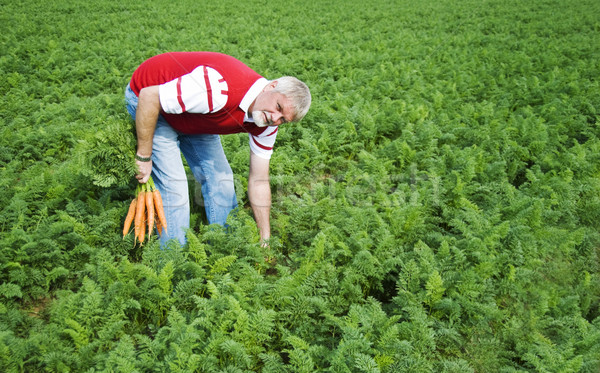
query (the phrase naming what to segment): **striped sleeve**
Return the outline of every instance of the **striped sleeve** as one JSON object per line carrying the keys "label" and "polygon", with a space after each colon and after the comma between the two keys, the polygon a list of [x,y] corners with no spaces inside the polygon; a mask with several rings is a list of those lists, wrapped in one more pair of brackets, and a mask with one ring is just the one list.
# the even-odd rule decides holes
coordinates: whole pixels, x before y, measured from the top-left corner
{"label": "striped sleeve", "polygon": [[251,151],[262,158],[266,159],[270,159],[273,152],[273,147],[275,142],[276,136],[278,130],[278,126],[270,126],[265,128],[265,131],[258,135],[249,134],[249,142]]}
{"label": "striped sleeve", "polygon": [[174,114],[180,114],[184,112],[205,114],[216,112],[223,108],[227,102],[228,94],[228,85],[219,72],[210,67],[203,66],[199,66],[190,73],[179,77],[173,80],[159,86],[159,97],[162,109],[167,113]]}

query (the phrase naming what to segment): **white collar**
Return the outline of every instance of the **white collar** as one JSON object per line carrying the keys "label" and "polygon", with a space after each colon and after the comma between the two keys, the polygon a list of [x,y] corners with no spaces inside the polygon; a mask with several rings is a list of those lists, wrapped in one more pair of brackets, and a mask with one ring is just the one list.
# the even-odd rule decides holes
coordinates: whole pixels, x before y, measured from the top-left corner
{"label": "white collar", "polygon": [[253,84],[244,97],[238,106],[246,113],[246,121],[248,118],[248,113],[249,107],[266,86],[270,83],[266,78],[260,78]]}

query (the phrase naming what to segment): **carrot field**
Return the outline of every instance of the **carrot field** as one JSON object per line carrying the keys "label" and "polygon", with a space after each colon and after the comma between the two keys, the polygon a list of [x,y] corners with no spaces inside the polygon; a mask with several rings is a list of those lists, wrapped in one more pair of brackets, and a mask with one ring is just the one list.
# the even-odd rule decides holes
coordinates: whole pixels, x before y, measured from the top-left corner
{"label": "carrot field", "polygon": [[[600,372],[600,2],[591,0],[480,0],[216,1],[0,0],[0,372]],[[135,188],[135,128],[125,108],[124,90],[135,68],[147,58],[166,51],[215,51],[233,55],[269,79],[291,74],[308,83],[314,102],[304,121],[280,127],[271,163],[272,235],[269,248],[262,247],[247,196],[249,148],[247,134],[221,136],[234,175],[239,206],[226,228],[208,225],[190,173],[192,224],[186,246],[172,245],[162,251],[154,235],[141,246],[121,231]]]}

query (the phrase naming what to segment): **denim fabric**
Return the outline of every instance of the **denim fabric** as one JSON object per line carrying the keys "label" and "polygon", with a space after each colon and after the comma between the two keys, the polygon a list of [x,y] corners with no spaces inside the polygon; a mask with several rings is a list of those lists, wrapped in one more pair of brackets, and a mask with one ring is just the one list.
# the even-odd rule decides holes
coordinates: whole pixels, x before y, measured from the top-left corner
{"label": "denim fabric", "polygon": [[[181,155],[183,155],[195,178],[201,185],[205,209],[209,224],[217,223],[224,226],[229,213],[237,207],[237,199],[234,186],[233,174],[223,150],[219,135],[207,134],[190,135],[181,133],[174,129],[159,115],[153,140],[153,148],[152,159],[153,163],[152,176],[156,186],[162,195],[169,234],[161,236],[161,244],[163,248],[170,239],[176,239],[182,244],[186,243],[185,232],[189,228],[190,218],[190,212],[188,182]],[[127,109],[134,121],[138,98],[128,85],[125,92]]]}

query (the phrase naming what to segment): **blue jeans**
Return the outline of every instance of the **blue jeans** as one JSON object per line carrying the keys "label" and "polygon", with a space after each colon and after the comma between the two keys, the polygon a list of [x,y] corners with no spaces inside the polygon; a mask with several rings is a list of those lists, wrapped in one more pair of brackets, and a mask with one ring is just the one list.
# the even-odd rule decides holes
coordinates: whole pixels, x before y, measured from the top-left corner
{"label": "blue jeans", "polygon": [[[200,134],[190,135],[181,133],[172,128],[163,117],[159,115],[153,140],[152,163],[153,161],[152,177],[162,196],[167,223],[168,233],[161,236],[161,248],[170,240],[175,238],[183,245],[186,241],[185,233],[190,223],[190,212],[188,182],[181,155],[182,153],[195,178],[201,185],[205,209],[209,224],[215,224],[225,225],[229,213],[237,207],[237,199],[234,186],[233,174],[223,150],[219,135],[209,134]],[[128,85],[125,92],[127,109],[131,116],[135,120],[138,98]]]}

